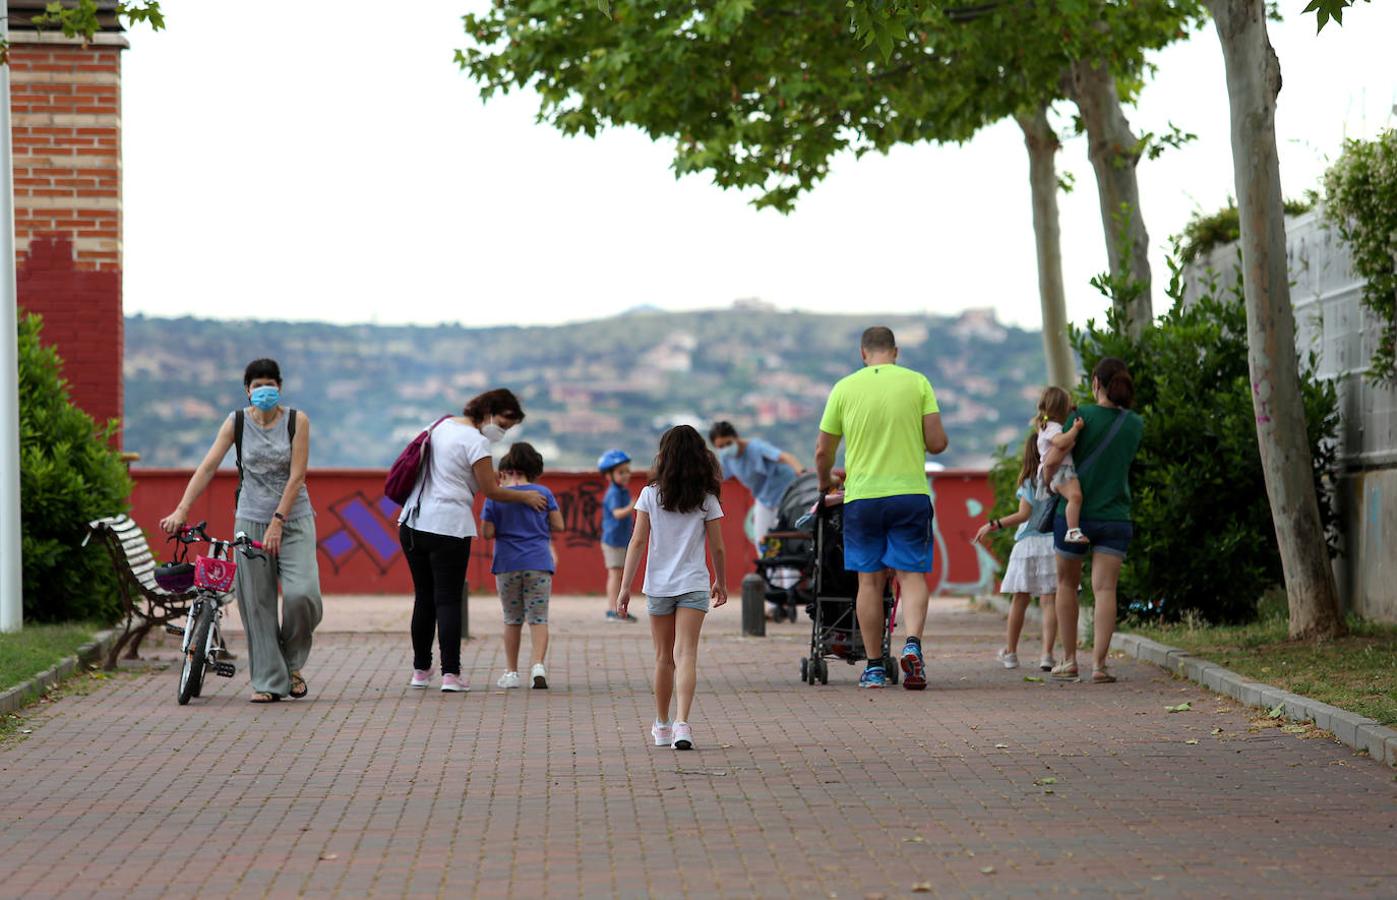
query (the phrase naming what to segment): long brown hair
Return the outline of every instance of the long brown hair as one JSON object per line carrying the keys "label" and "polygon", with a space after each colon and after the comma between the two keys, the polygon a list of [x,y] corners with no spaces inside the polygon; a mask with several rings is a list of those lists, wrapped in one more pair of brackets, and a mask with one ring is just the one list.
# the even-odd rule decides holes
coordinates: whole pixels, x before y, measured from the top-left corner
{"label": "long brown hair", "polygon": [[1063,425],[1072,409],[1071,397],[1064,389],[1054,386],[1049,386],[1042,392],[1038,406],[1038,413],[1033,422],[1035,429],[1042,430],[1050,420]]}
{"label": "long brown hair", "polygon": [[1019,485],[1036,477],[1041,461],[1037,446],[1037,433],[1030,432],[1026,438],[1021,469],[1016,482]]}
{"label": "long brown hair", "polygon": [[1133,381],[1125,361],[1112,357],[1103,357],[1096,366],[1092,376],[1107,396],[1110,402],[1121,408],[1129,409],[1133,406],[1135,389]]}
{"label": "long brown hair", "polygon": [[698,431],[689,425],[676,425],[664,433],[661,437],[650,484],[657,488],[661,507],[668,511],[686,514],[701,508],[708,494],[717,497],[721,491],[721,472],[717,460]]}

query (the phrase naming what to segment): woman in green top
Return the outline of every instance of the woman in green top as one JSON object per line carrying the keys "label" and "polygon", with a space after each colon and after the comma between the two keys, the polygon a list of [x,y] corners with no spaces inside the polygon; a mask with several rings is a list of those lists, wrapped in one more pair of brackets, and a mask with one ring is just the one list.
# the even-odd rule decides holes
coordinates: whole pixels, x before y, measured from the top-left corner
{"label": "woman in green top", "polygon": [[[1067,418],[1067,429],[1080,417],[1086,424],[1077,431],[1073,451],[1083,498],[1080,527],[1090,543],[1093,594],[1095,599],[1093,684],[1115,682],[1105,663],[1116,621],[1116,594],[1120,571],[1133,535],[1129,471],[1143,435],[1143,418],[1130,410],[1134,400],[1134,385],[1125,362],[1109,357],[1101,359],[1092,373],[1091,388],[1097,403],[1084,405]],[[1056,609],[1065,658],[1051,673],[1055,679],[1072,681],[1080,678],[1076,658],[1078,591],[1088,545],[1066,542],[1065,510],[1061,501],[1054,522],[1054,540],[1057,557]]]}

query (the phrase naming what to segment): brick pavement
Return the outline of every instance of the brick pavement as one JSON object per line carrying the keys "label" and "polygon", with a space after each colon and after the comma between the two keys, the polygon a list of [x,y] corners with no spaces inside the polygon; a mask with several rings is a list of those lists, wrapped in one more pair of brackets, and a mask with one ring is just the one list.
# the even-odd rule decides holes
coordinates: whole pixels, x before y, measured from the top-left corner
{"label": "brick pavement", "polygon": [[[404,599],[333,599],[308,672],[313,695],[304,701],[251,706],[245,677],[209,680],[204,698],[177,707],[174,669],[123,676],[34,713],[31,734],[0,746],[0,896],[281,896],[337,894],[491,896],[901,896],[926,883],[933,894],[1397,894],[1397,785],[1393,772],[1332,742],[1250,727],[1248,712],[1147,665],[1120,662],[1116,686],[1034,684],[992,663],[1002,620],[953,600],[936,601],[931,624],[930,691],[856,691],[856,669],[833,663],[829,687],[805,687],[796,676],[807,627],[780,626],[766,639],[740,639],[736,603],[712,616],[701,653],[695,753],[680,754],[648,746],[650,648],[646,627],[600,624],[597,600],[556,600],[550,692],[488,690],[501,665],[497,639],[469,641],[463,657],[473,693],[409,692]],[[498,633],[492,598],[480,598],[471,614],[478,633]],[[1170,715],[1163,707],[1187,700],[1194,710]]]}

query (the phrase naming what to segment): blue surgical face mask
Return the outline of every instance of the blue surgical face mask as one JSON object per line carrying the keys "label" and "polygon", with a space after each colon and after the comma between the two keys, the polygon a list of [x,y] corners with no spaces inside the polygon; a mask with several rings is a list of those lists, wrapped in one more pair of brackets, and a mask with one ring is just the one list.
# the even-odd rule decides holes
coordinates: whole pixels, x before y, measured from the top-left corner
{"label": "blue surgical face mask", "polygon": [[278,405],[280,397],[278,387],[269,385],[255,388],[250,393],[250,401],[253,406],[265,412],[270,411]]}
{"label": "blue surgical face mask", "polygon": [[717,454],[720,459],[730,459],[736,456],[740,448],[735,440],[733,442],[716,449]]}

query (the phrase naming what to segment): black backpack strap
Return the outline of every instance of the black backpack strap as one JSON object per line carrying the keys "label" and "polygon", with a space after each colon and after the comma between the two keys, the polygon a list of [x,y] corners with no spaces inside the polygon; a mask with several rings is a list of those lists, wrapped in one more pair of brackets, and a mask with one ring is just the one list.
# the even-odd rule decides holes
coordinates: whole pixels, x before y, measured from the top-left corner
{"label": "black backpack strap", "polygon": [[294,444],[294,440],[296,432],[297,422],[297,410],[288,408],[286,411],[288,418],[287,426],[288,434],[288,440],[289,446]]}
{"label": "black backpack strap", "polygon": [[245,409],[239,408],[234,415],[234,437],[235,461],[238,474],[238,486],[235,491],[235,508],[239,500],[243,479],[243,459],[242,452],[245,418]]}

